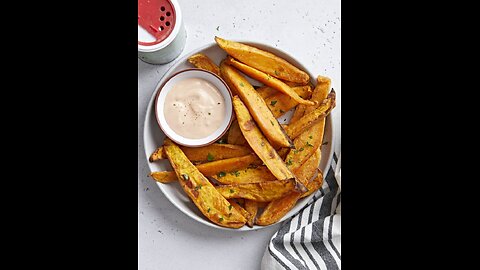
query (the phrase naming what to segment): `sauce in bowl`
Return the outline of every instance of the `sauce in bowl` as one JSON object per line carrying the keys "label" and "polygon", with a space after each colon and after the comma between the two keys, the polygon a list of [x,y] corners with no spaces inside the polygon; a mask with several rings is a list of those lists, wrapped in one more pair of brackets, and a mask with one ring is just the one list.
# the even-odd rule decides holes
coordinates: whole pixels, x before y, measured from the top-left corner
{"label": "sauce in bowl", "polygon": [[225,119],[226,115],[226,110],[225,101],[220,91],[211,83],[204,79],[191,77],[193,78],[187,78],[177,82],[172,88],[170,92],[166,95],[164,105],[164,113],[166,122],[175,133],[186,138],[193,139],[205,138],[217,130],[221,126]]}

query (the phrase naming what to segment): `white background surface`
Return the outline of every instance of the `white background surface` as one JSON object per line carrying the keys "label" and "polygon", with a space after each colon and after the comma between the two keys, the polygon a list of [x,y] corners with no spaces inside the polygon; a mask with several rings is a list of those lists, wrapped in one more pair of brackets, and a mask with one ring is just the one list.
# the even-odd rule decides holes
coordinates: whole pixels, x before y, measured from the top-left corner
{"label": "white background surface", "polygon": [[[340,0],[256,1],[252,0],[234,1],[211,0],[195,1],[179,0],[184,16],[187,38],[185,49],[180,56],[187,54],[194,49],[214,41],[215,35],[228,39],[250,40],[275,46],[294,56],[308,68],[313,74],[324,75],[332,78],[332,86],[337,93],[337,108],[332,112],[334,121],[336,142],[335,148],[340,149],[341,88],[340,81],[340,19]],[[233,269],[259,269],[262,256],[269,240],[280,225],[256,231],[246,232],[233,232],[214,229],[190,219],[171,204],[147,175],[149,171],[143,145],[143,125],[145,117],[146,107],[157,83],[172,64],[158,65],[151,65],[138,60],[138,270],[157,269],[216,269],[220,268]]]}

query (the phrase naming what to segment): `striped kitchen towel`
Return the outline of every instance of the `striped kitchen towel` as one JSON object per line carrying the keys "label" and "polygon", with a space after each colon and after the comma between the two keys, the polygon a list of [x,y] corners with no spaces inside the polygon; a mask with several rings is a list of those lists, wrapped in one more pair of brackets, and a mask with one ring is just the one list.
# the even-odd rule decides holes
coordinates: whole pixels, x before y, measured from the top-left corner
{"label": "striped kitchen towel", "polygon": [[325,178],[321,189],[317,191],[309,203],[298,213],[284,222],[281,226],[278,232],[274,234],[269,243],[263,256],[261,267],[262,270],[282,269],[341,269],[341,232],[340,234],[341,220],[340,210],[341,202],[341,191],[335,177],[335,170],[338,159],[335,152],[331,166]]}

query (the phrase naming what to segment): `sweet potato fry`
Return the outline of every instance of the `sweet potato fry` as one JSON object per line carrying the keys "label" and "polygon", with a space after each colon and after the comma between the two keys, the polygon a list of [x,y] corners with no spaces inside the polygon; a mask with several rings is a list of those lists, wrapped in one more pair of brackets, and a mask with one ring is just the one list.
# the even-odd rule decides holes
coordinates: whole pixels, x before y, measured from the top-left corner
{"label": "sweet potato fry", "polygon": [[[266,104],[273,113],[274,117],[278,118],[296,106],[299,103],[289,96],[283,93],[279,92],[265,99]],[[292,89],[299,95],[304,98],[309,98],[311,94],[310,86],[304,86],[300,87],[293,87]]]}
{"label": "sweet potato fry", "polygon": [[248,144],[243,136],[243,135],[238,124],[238,121],[236,120],[235,119],[232,123],[228,132],[228,136],[227,141],[229,144],[238,145],[248,145]]}
{"label": "sweet potato fry", "polygon": [[318,190],[322,186],[323,182],[323,175],[321,171],[319,169],[317,177],[315,177],[312,181],[307,184],[307,187],[308,191],[302,194],[301,197],[302,198],[309,196]]}
{"label": "sweet potato fry", "polygon": [[245,210],[251,215],[247,218],[247,222],[246,222],[249,227],[253,227],[254,221],[256,217],[258,210],[258,202],[250,200],[245,200]]}
{"label": "sweet potato fry", "polygon": [[330,88],[331,82],[331,80],[327,77],[326,77],[319,75],[317,78],[317,84],[313,92],[312,96],[310,100],[318,102],[317,103],[317,105],[313,106],[306,106],[301,104],[298,105],[290,121],[291,124],[294,123],[304,116],[305,112],[307,111],[307,107],[308,107],[308,113],[312,111],[317,108],[320,104],[327,96],[327,94]]}
{"label": "sweet potato fry", "polygon": [[305,186],[298,182],[293,173],[288,169],[286,165],[275,150],[269,143],[260,131],[253,120],[247,108],[237,95],[233,99],[233,104],[235,112],[236,113],[240,128],[246,140],[257,155],[264,163],[275,177],[279,180],[294,180],[296,189],[306,191]]}
{"label": "sweet potato fry", "polygon": [[[284,197],[270,202],[265,208],[261,215],[257,218],[256,223],[258,225],[262,225],[263,226],[272,224],[278,221],[287,213],[294,207],[297,202],[305,193],[301,193],[296,191],[292,191]],[[322,180],[315,179],[309,183],[308,182],[313,176],[317,170],[319,163],[321,155],[320,149],[317,149],[314,155],[313,155],[301,166],[295,171],[298,179],[303,179],[303,181],[306,181],[307,189],[310,187],[313,193],[313,189],[317,188],[318,181]],[[323,178],[320,172],[317,177]],[[311,192],[310,188],[306,193]]]}
{"label": "sweet potato fry", "polygon": [[[324,132],[325,120],[323,120],[309,128],[293,141],[297,149],[290,151],[286,159],[290,169],[296,172],[303,167],[302,165],[306,163],[311,158],[312,154],[320,151]],[[308,191],[302,194],[294,191],[282,198],[271,202],[267,205],[261,215],[256,220],[255,224],[263,226],[272,224],[278,221],[287,213],[291,210],[296,203],[301,197],[305,197],[311,194],[320,188],[323,182],[323,175],[319,170],[317,177],[308,183],[307,186]],[[320,76],[317,79],[317,84],[311,97],[317,101],[321,101],[325,99],[330,88],[330,79]],[[314,108],[309,107],[307,111],[314,110]],[[303,151],[299,151],[301,147],[305,147]]]}
{"label": "sweet potato fry", "polygon": [[219,68],[209,57],[204,54],[200,53],[193,55],[188,58],[188,61],[192,64],[197,68],[203,69],[211,72],[217,74],[215,75],[221,76]]}
{"label": "sweet potato fry", "polygon": [[230,207],[231,204],[223,197],[219,194],[215,187],[208,181],[188,159],[179,147],[170,140],[166,138],[164,146],[165,152],[180,182],[181,187],[202,213],[206,217],[211,221],[220,226],[232,228],[240,228],[246,223],[246,219],[239,211],[232,207]]}
{"label": "sweet potato fry", "polygon": [[240,170],[228,172],[222,174],[212,175],[212,178],[223,184],[238,184],[257,183],[267,181],[272,181],[277,179],[270,171],[266,166],[259,166],[255,168],[247,168]]}
{"label": "sweet potato fry", "polygon": [[[251,153],[251,149],[248,147],[231,144],[221,144],[216,143],[201,147],[190,147],[180,146],[181,149],[192,163],[207,162],[225,159],[244,156]],[[167,157],[163,152],[163,147],[159,147],[150,157],[149,161],[155,161],[160,159],[164,159]]]}
{"label": "sweet potato fry", "polygon": [[298,180],[302,182],[306,187],[307,185],[313,177],[317,171],[321,157],[321,153],[320,148],[317,148],[317,149],[314,154],[303,163],[298,169],[294,170],[294,172]]}
{"label": "sweet potato fry", "polygon": [[317,75],[317,83],[311,95],[311,99],[312,101],[316,101],[317,105],[313,106],[309,106],[306,112],[307,113],[309,113],[317,108],[321,103],[324,99],[326,99],[331,86],[331,82],[330,78],[323,76],[319,75],[318,77]]}
{"label": "sweet potato fry", "polygon": [[244,216],[247,221],[251,219],[250,214],[247,210],[243,208],[240,204],[235,201],[235,199],[230,199],[228,200],[227,200],[232,206],[234,208]]}
{"label": "sweet potato fry", "polygon": [[230,80],[233,84],[237,91],[238,95],[246,106],[251,115],[256,122],[266,138],[267,138],[269,142],[278,147],[292,147],[292,142],[271,112],[265,102],[253,88],[249,82],[232,67],[227,65],[221,65],[221,71],[222,75]]}
{"label": "sweet potato fry", "polygon": [[278,91],[271,87],[267,86],[263,86],[257,89],[256,88],[257,93],[264,99],[265,99],[273,95],[278,93]]}
{"label": "sweet potato fry", "polygon": [[238,198],[242,198],[262,202],[266,202],[281,198],[294,189],[294,182],[287,180],[276,180],[274,181],[269,181],[258,183],[245,184],[241,184],[218,186],[216,187],[218,192],[227,199]]}
{"label": "sweet potato fry", "polygon": [[160,146],[153,152],[149,158],[149,161],[152,162],[163,159],[165,159],[167,158],[164,152],[163,147],[164,146]]}
{"label": "sweet potato fry", "polygon": [[336,91],[332,90],[326,99],[322,103],[320,106],[311,112],[306,114],[300,119],[294,123],[290,124],[285,130],[290,138],[294,139],[307,129],[313,125],[319,122],[327,116],[335,106],[335,92]]}
{"label": "sweet potato fry", "polygon": [[230,78],[226,76],[225,70],[229,67],[225,62],[225,60],[222,60],[219,67],[220,69],[221,78],[225,81],[232,93],[232,96],[238,95],[238,93],[235,86],[233,82]]}
{"label": "sweet potato fry", "polygon": [[[207,176],[210,176],[226,172],[233,170],[238,170],[242,169],[247,168],[250,164],[261,165],[262,161],[254,154],[249,154],[249,155],[210,162],[198,165],[196,167],[201,173]],[[162,183],[168,183],[172,182],[177,181],[177,176],[176,178],[175,172],[169,171],[160,171],[158,172],[152,172],[151,175],[153,178],[155,180]]]}
{"label": "sweet potato fry", "polygon": [[281,58],[269,52],[244,44],[223,39],[215,36],[215,40],[220,47],[233,57],[246,64],[257,69],[267,73],[274,77],[288,81],[306,84],[309,80],[308,74]]}
{"label": "sweet potato fry", "polygon": [[270,225],[278,221],[290,211],[295,205],[298,200],[302,194],[296,191],[292,191],[285,196],[279,199],[271,201],[264,209],[261,215],[256,218],[255,223],[256,225],[265,226]]}
{"label": "sweet potato fry", "polygon": [[313,107],[311,106],[307,106],[302,104],[298,104],[295,110],[291,119],[290,120],[290,124],[292,124],[296,122],[304,116],[305,112],[307,107]]}
{"label": "sweet potato fry", "polygon": [[[294,139],[295,150],[299,150],[303,148],[305,151],[290,151],[285,159],[287,164],[291,170],[295,170],[303,164],[309,157],[315,153],[316,149],[320,147],[323,141],[323,137],[325,124],[325,119],[323,119],[304,131],[301,135]],[[315,99],[317,101],[322,101],[327,98],[328,92],[330,88],[330,80],[325,77],[319,76],[317,80],[317,85],[314,90],[312,94],[312,99]],[[315,109],[310,106],[305,112],[310,112]],[[297,108],[302,105],[298,105],[297,107]]]}
{"label": "sweet potato fry", "polygon": [[315,102],[301,98],[292,88],[283,82],[276,78],[271,76],[270,75],[252,67],[242,63],[236,60],[231,57],[227,57],[226,63],[233,66],[247,75],[265,84],[266,85],[271,87],[289,96],[297,102],[301,104],[310,105],[315,105]]}
{"label": "sweet potato fry", "polygon": [[219,144],[216,143],[201,147],[180,147],[184,152],[191,162],[208,162],[238,157],[244,156],[252,153],[250,148],[248,147],[230,144]]}

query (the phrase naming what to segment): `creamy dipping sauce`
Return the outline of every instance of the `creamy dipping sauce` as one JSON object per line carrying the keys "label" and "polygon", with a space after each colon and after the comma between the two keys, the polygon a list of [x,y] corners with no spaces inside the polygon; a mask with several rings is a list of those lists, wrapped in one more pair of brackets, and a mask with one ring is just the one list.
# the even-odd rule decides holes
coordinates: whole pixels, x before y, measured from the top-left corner
{"label": "creamy dipping sauce", "polygon": [[172,88],[170,92],[166,95],[164,107],[164,113],[166,121],[170,128],[177,134],[190,139],[198,139],[207,137],[219,128],[224,120],[226,115],[226,108],[224,99],[221,93],[212,83],[200,78],[189,78],[177,82]]}

